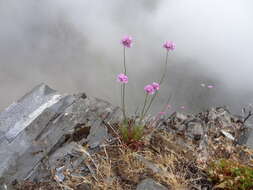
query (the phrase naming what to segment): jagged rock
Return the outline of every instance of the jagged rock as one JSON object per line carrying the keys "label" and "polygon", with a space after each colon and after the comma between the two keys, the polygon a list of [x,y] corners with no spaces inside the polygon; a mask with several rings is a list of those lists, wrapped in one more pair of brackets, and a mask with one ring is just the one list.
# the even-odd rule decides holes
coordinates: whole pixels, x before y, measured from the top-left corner
{"label": "jagged rock", "polygon": [[138,185],[136,189],[137,190],[170,190],[157,182],[150,178],[148,178],[143,180],[138,184]]}
{"label": "jagged rock", "polygon": [[[190,137],[195,140],[200,140],[204,135],[208,135],[208,136],[212,135],[218,137],[222,134],[223,135],[228,136],[234,140],[236,140],[242,144],[253,144],[253,143],[250,143],[253,138],[249,136],[253,133],[250,132],[253,125],[244,125],[242,120],[238,116],[232,115],[229,111],[221,107],[216,108],[211,108],[211,109],[196,115],[187,115],[179,113],[175,113],[170,116],[167,121],[163,122],[167,126],[162,125],[161,128],[166,128],[168,131]],[[209,130],[212,134],[206,134]],[[243,138],[241,137],[243,134]]]}
{"label": "jagged rock", "polygon": [[[185,150],[188,148],[194,150],[198,153],[197,161],[201,163],[205,163],[211,155],[209,154],[213,151],[208,150],[208,146],[210,148],[211,144],[217,144],[213,146],[217,146],[221,141],[225,145],[233,146],[237,144],[245,144],[252,149],[253,145],[253,136],[252,125],[248,119],[247,124],[243,122],[243,118],[233,115],[226,109],[222,107],[212,108],[206,111],[193,115],[177,113],[172,114],[167,120],[162,120],[159,125],[159,129],[164,129],[170,133],[174,135],[174,142],[181,145],[180,149]],[[231,151],[227,150],[222,152],[227,156],[231,155]],[[159,142],[160,140],[155,141]]]}
{"label": "jagged rock", "polygon": [[93,125],[93,126],[90,131],[88,138],[87,136],[89,146],[90,148],[94,148],[98,146],[103,143],[106,140],[107,136],[107,130],[106,126],[102,125],[104,124],[100,122],[102,121],[96,121]]}
{"label": "jagged rock", "polygon": [[221,126],[224,128],[228,127],[232,127],[234,122],[236,122],[241,119],[240,118],[233,115],[226,109],[222,107],[217,107],[219,108],[212,108],[209,110],[208,111],[208,120],[212,121],[216,121],[220,123],[220,127]]}
{"label": "jagged rock", "polygon": [[204,127],[201,121],[202,120],[200,120],[194,119],[196,120],[189,121],[187,124],[187,135],[194,139],[195,140],[200,140],[204,134]]}
{"label": "jagged rock", "polygon": [[251,148],[253,149],[253,126],[252,124],[251,128],[246,129],[246,131],[247,135],[243,137],[246,139],[246,145]]}
{"label": "jagged rock", "polygon": [[[107,129],[103,124],[103,120],[116,120],[115,114],[119,120],[120,110],[111,106],[108,102],[100,100],[96,98],[87,98],[84,94],[76,95],[61,95],[43,83],[35,88],[17,102],[13,104],[0,114],[0,184],[9,184],[16,180],[18,181],[28,179],[32,176],[34,178],[36,174],[41,172],[36,171],[42,168],[43,160],[48,159],[52,161],[54,154],[60,147],[64,147],[66,142],[77,141],[85,139],[92,149],[97,147],[104,141],[107,136]],[[72,147],[67,147],[61,150],[61,155],[68,154]],[[57,166],[51,163],[50,169],[55,169]]]}
{"label": "jagged rock", "polygon": [[[83,177],[90,174],[94,177],[96,174],[96,164],[92,157],[93,154],[105,147],[105,142],[114,142],[115,138],[109,133],[109,123],[113,123],[119,121],[122,117],[120,109],[105,101],[95,98],[88,98],[85,94],[71,95],[63,95],[50,88],[46,84],[41,84],[33,89],[31,92],[12,105],[0,114],[0,189],[5,189],[9,190],[10,185],[20,181],[29,180],[33,183],[38,184],[42,183],[47,185],[49,177],[54,177],[54,181],[61,183],[65,183],[70,178]],[[173,154],[180,154],[186,159],[193,161],[197,163],[205,164],[211,156],[217,153],[225,155],[229,157],[236,152],[240,152],[240,160],[247,162],[251,159],[250,153],[236,145],[239,141],[249,145],[253,145],[252,139],[251,124],[247,122],[247,128],[240,118],[232,115],[225,108],[214,108],[207,111],[194,115],[175,113],[171,115],[168,119],[163,118],[157,126],[158,130],[154,131],[150,134],[150,147],[154,152],[159,153],[169,152]],[[138,178],[138,185],[137,189],[168,189],[151,179],[146,179],[139,183],[139,180],[144,178]],[[137,154],[137,159],[141,162],[154,173],[161,173],[164,171],[148,160]],[[92,184],[80,184],[79,189],[90,188]],[[218,153],[215,147],[220,147]],[[243,138],[247,140],[239,140]]]}

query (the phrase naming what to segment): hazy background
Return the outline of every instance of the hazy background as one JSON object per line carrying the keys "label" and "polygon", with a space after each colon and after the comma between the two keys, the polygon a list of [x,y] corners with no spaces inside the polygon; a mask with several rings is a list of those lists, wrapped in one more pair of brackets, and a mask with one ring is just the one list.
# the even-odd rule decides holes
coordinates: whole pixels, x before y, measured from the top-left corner
{"label": "hazy background", "polygon": [[[116,80],[116,75],[122,71],[122,48],[119,42],[123,35],[128,34],[133,36],[134,44],[132,48],[127,50],[127,65],[130,79],[127,90],[128,105],[132,111],[143,99],[143,86],[158,79],[163,69],[165,54],[162,44],[165,40],[173,40],[176,44],[176,50],[169,55],[168,78],[161,89],[161,93],[153,110],[156,111],[165,103],[168,96],[172,95],[171,103],[175,111],[182,105],[186,106],[186,111],[198,111],[210,106],[221,105],[228,105],[234,111],[240,111],[241,107],[253,101],[253,47],[253,0],[247,0],[147,0],[73,0],[0,0],[0,111],[26,93],[37,84],[44,82],[59,91],[69,93],[84,92],[88,95],[105,99],[115,104],[119,104],[120,87]],[[201,83],[214,85],[214,89],[201,88]]]}

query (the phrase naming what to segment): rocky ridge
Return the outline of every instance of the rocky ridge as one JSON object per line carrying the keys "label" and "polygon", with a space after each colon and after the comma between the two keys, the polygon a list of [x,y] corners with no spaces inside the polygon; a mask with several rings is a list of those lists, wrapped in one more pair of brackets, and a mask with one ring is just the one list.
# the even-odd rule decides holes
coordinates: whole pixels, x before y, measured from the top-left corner
{"label": "rocky ridge", "polygon": [[[0,113],[0,185],[2,189],[103,189],[136,189],[140,190],[149,189],[212,189],[216,185],[208,182],[208,177],[204,170],[212,160],[223,158],[236,160],[253,168],[253,154],[250,148],[251,144],[249,137],[252,133],[250,123],[245,122],[242,117],[233,115],[224,108],[213,108],[204,112],[194,115],[175,113],[169,116],[162,116],[156,123],[155,127],[148,127],[148,132],[142,144],[137,146],[137,151],[130,151],[121,144],[117,134],[117,124],[122,118],[120,109],[103,100],[88,97],[84,94],[72,95],[62,95],[45,84],[41,84],[33,89],[32,91]],[[153,118],[149,118],[149,123],[153,123]],[[186,176],[180,178],[180,172]],[[179,169],[177,165],[185,166]],[[103,166],[109,165],[107,169]],[[130,160],[134,161],[129,165]],[[136,172],[136,168],[141,169]]]}

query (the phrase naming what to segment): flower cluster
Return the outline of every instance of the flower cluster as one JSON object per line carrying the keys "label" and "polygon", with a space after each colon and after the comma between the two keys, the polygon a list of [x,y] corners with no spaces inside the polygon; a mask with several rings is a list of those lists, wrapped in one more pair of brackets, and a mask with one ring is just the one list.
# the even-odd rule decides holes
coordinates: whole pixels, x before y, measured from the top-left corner
{"label": "flower cluster", "polygon": [[152,93],[153,95],[155,91],[152,85],[149,84],[145,86],[144,89],[146,92],[147,93],[152,95]]}
{"label": "flower cluster", "polygon": [[128,78],[125,74],[121,73],[119,75],[118,73],[117,80],[118,82],[123,83],[128,83]]}
{"label": "flower cluster", "polygon": [[[169,51],[171,51],[175,49],[175,45],[174,43],[170,41],[166,41],[163,45],[163,47],[167,50],[166,53],[165,68],[163,71],[163,73],[159,82],[153,82],[149,84],[144,87],[145,95],[145,96],[142,108],[141,108],[139,114],[138,111],[138,107],[136,113],[138,113],[138,120],[134,121],[133,121],[127,117],[126,107],[125,102],[126,87],[126,83],[128,83],[127,69],[126,64],[126,52],[127,48],[131,48],[132,47],[133,39],[131,36],[124,36],[121,40],[121,44],[123,47],[123,72],[117,75],[117,81],[122,84],[121,85],[121,107],[123,115],[123,120],[121,124],[120,125],[120,131],[123,141],[127,143],[127,144],[131,144],[132,142],[141,140],[141,139],[144,134],[145,121],[143,124],[143,121],[151,106],[160,88],[160,86],[164,80],[167,71],[167,67],[168,57]],[[172,106],[168,105],[167,105],[165,110],[159,112],[159,116],[166,114],[166,109],[168,109]],[[180,109],[184,109],[183,105]],[[152,95],[154,96],[149,96]]]}
{"label": "flower cluster", "polygon": [[[167,51],[166,53],[165,68],[159,82],[154,82],[145,86],[143,90],[147,93],[146,94],[144,101],[143,106],[140,113],[140,120],[139,125],[142,121],[149,110],[159,90],[162,83],[166,74],[166,71],[168,59],[168,53],[169,51],[173,51],[175,48],[175,44],[171,41],[164,41],[166,42],[162,45]],[[121,100],[123,116],[124,118],[123,122],[125,125],[128,121],[128,120],[126,112],[125,98],[126,90],[126,85],[128,82],[127,70],[126,63],[126,48],[130,48],[132,47],[133,39],[131,36],[125,35],[121,40],[121,45],[122,45],[124,49],[123,54],[123,60],[124,72],[119,74],[118,73],[117,80],[120,84],[121,82]],[[164,114],[166,113],[161,112],[160,115]],[[153,95],[154,96],[149,96],[149,95]]]}
{"label": "flower cluster", "polygon": [[159,83],[154,82],[151,84],[149,84],[144,87],[144,91],[145,90],[147,94],[152,95],[153,94],[160,89],[160,87]]}
{"label": "flower cluster", "polygon": [[166,41],[163,45],[163,46],[167,51],[171,51],[175,49],[175,43],[174,43],[171,41]]}
{"label": "flower cluster", "polygon": [[128,48],[132,47],[132,37],[130,36],[124,36],[121,41],[121,42],[123,46]]}

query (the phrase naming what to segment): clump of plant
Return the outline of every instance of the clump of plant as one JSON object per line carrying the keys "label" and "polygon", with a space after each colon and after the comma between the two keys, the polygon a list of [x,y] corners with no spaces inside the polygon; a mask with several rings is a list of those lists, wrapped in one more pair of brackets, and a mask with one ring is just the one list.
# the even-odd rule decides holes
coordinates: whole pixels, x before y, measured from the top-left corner
{"label": "clump of plant", "polygon": [[123,120],[120,124],[120,134],[122,138],[123,141],[127,144],[133,144],[131,143],[140,141],[144,134],[145,123],[143,121],[145,117],[149,111],[154,100],[159,91],[160,87],[163,82],[166,75],[167,70],[168,56],[169,52],[175,49],[175,45],[174,43],[170,41],[166,41],[163,45],[163,46],[166,50],[166,54],[165,67],[163,71],[163,73],[159,81],[160,82],[153,82],[149,84],[147,84],[144,88],[145,96],[143,105],[140,113],[138,113],[138,119],[134,120],[127,117],[126,106],[125,101],[126,89],[126,85],[128,82],[127,70],[126,63],[126,48],[128,48],[132,47],[132,41],[133,41],[131,36],[124,36],[122,40],[121,39],[121,43],[123,47],[123,73],[118,74],[117,79],[118,82],[121,83],[121,106],[123,114]]}
{"label": "clump of plant", "polygon": [[208,169],[208,173],[211,181],[215,184],[215,188],[218,189],[240,190],[252,190],[253,188],[253,168],[250,167],[239,163],[235,161],[231,160],[222,159],[211,163]]}

